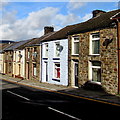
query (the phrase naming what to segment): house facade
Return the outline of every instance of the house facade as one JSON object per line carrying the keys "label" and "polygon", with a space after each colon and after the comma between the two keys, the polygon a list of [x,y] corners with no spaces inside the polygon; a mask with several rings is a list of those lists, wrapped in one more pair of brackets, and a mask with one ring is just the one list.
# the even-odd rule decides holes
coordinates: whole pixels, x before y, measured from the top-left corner
{"label": "house facade", "polygon": [[63,39],[61,40],[56,40],[44,42],[42,42],[42,77],[41,81],[44,82],[46,82],[52,84],[62,85],[67,86],[68,84],[68,39]]}
{"label": "house facade", "polygon": [[19,78],[23,79],[24,77],[25,79],[25,50],[24,49],[22,50],[14,50],[13,57],[13,76]]}
{"label": "house facade", "polygon": [[119,89],[118,85],[119,81],[118,77],[120,73],[119,72],[118,56],[118,34],[117,25],[115,21],[111,20],[111,17],[120,12],[120,10],[111,11],[106,13],[107,12],[97,10],[93,12],[93,18],[85,22],[80,24],[74,29],[69,33],[69,44],[69,79],[71,86],[75,86],[77,87],[84,86],[86,82],[90,81],[88,82],[95,84],[100,85],[108,92],[113,94],[117,94],[119,91]]}
{"label": "house facade", "polygon": [[25,78],[28,80],[40,81],[40,45],[29,45],[25,47]]}

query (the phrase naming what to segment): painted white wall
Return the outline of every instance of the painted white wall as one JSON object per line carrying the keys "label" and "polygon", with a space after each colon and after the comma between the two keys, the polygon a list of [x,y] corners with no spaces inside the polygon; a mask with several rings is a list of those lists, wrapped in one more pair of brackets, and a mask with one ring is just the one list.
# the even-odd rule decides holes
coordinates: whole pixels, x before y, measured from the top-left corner
{"label": "painted white wall", "polygon": [[[44,82],[47,82],[53,84],[62,85],[67,86],[68,84],[68,40],[66,39],[62,39],[64,40],[57,40],[53,41],[45,42],[42,43],[42,75],[41,79],[43,79],[40,81]],[[54,63],[56,62],[60,62],[60,82],[53,80],[54,78]],[[54,51],[55,47],[55,43],[58,42],[60,42],[60,45],[63,46],[63,49],[60,54],[60,59],[55,60],[52,58],[57,58],[53,55],[55,55]],[[48,43],[48,59],[44,58],[44,44],[47,43]],[[48,62],[48,81],[46,81],[46,77],[45,75],[46,71],[45,73],[46,69],[45,62]]]}

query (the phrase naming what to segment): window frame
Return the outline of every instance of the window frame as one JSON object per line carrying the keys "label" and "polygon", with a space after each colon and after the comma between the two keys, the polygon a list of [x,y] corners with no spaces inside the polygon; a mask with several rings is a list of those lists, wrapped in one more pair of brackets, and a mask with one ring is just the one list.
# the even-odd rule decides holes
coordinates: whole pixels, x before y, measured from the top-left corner
{"label": "window frame", "polygon": [[57,64],[59,64],[60,66],[60,62],[55,62],[54,65],[53,70],[54,68],[53,73],[53,78],[59,80],[60,80],[60,77],[57,77],[57,75],[56,68],[59,68],[60,69],[60,73],[61,75],[61,71],[60,67],[56,67],[56,63]]}
{"label": "window frame", "polygon": [[[44,46],[43,50],[44,48],[43,54],[44,52],[44,58],[48,58],[49,45],[48,43],[44,43],[43,47]],[[48,47],[46,47],[47,44]],[[46,55],[46,53],[47,53],[47,54]]]}
{"label": "window frame", "polygon": [[[96,33],[91,33],[90,35],[90,39],[89,52],[90,55],[100,55],[100,36],[100,32],[94,32]],[[93,41],[99,41],[99,53],[98,54],[94,53],[93,52],[93,43],[92,45]],[[95,38],[91,37],[95,34],[99,34],[99,37],[97,38]]]}
{"label": "window frame", "polygon": [[[78,47],[79,45],[79,39],[80,41],[79,36],[72,36],[72,55],[79,55],[79,46],[78,49],[78,54],[75,53],[75,43],[78,43]],[[73,39],[75,38],[78,38],[78,40]]]}
{"label": "window frame", "polygon": [[[55,49],[57,48],[57,45],[58,43],[60,47],[60,42],[58,41],[59,42],[55,42],[54,45],[54,58],[60,58],[60,50]],[[57,50],[59,52],[59,56],[57,56]]]}
{"label": "window frame", "polygon": [[[88,67],[89,71],[89,74],[88,72],[89,75],[88,74],[89,77],[89,81],[93,82],[94,83],[100,84],[101,86],[101,75],[100,76],[100,81],[94,81],[93,78],[93,69],[95,68],[96,69],[100,69],[100,70],[101,71],[101,65],[100,66],[96,65],[97,66],[93,65],[93,62],[98,62],[102,63],[99,61],[89,61],[89,69]],[[102,73],[100,72],[100,74]]]}
{"label": "window frame", "polygon": [[[37,64],[36,63],[31,64],[33,65],[33,69],[32,67],[33,71],[33,76],[37,76]],[[36,66],[36,73],[35,70],[34,68],[35,68],[34,65],[35,64]]]}

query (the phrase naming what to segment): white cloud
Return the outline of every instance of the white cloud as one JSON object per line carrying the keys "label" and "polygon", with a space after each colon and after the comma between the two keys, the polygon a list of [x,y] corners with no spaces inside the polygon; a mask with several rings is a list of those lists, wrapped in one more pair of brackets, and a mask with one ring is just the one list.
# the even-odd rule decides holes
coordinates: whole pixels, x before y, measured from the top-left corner
{"label": "white cloud", "polygon": [[85,15],[82,19],[82,21],[86,21],[92,18],[92,13],[89,13]]}
{"label": "white cloud", "polygon": [[59,13],[59,9],[58,8],[48,7],[43,9],[42,9],[38,11],[29,13],[29,14],[26,18],[22,19],[17,19],[16,17],[16,13],[18,12],[14,11],[10,12],[6,12],[3,17],[3,22],[1,26],[0,27],[0,39],[4,39],[19,40],[27,39],[35,37],[40,37],[43,33],[43,28],[46,26],[51,26],[55,27],[55,30],[57,30],[63,27],[68,25],[69,24],[75,24],[75,23],[80,21],[81,18],[80,17],[70,13],[71,14],[64,15]]}
{"label": "white cloud", "polygon": [[[14,11],[11,12],[11,15],[10,13],[6,13],[4,16],[2,21],[3,21],[2,25],[0,27],[0,39],[4,39],[19,40],[26,39],[34,37],[39,37],[35,35],[39,35],[37,34],[42,32],[39,31],[43,30],[43,27],[47,25],[52,25],[52,20],[56,14],[57,14],[58,10],[57,8],[48,7],[48,8],[43,9],[36,12],[33,12],[29,13],[28,17],[27,17],[23,19],[18,19],[17,21],[16,16],[16,15]],[[5,19],[6,17],[7,19],[7,20]]]}
{"label": "white cloud", "polygon": [[81,1],[74,0],[70,0],[70,2],[68,4],[68,9],[71,10],[75,10],[80,8],[84,6],[86,3]]}

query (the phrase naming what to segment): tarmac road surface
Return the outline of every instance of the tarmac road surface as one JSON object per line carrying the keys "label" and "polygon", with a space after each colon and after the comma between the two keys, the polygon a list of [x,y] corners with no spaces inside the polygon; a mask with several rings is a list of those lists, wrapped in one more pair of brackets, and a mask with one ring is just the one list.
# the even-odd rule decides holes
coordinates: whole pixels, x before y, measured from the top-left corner
{"label": "tarmac road surface", "polygon": [[17,85],[9,82],[3,81],[2,82],[2,89],[1,87],[2,93],[2,120],[48,120],[119,120],[120,114],[120,107],[102,103],[97,102],[93,101],[85,100],[86,99],[76,98],[71,96],[63,95],[53,92],[32,88],[27,86]]}

